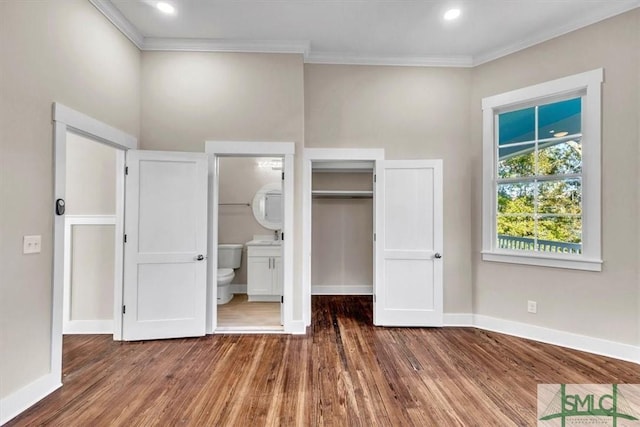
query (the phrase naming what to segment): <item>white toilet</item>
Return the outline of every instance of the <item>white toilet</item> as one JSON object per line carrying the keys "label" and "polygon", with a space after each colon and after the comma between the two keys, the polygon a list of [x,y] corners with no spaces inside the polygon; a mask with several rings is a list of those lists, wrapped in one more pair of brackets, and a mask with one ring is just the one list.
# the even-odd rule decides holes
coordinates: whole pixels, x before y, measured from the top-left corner
{"label": "white toilet", "polygon": [[230,291],[230,285],[235,275],[234,269],[239,268],[241,264],[243,244],[218,244],[217,289],[217,304],[219,305],[228,303],[233,297],[233,295]]}

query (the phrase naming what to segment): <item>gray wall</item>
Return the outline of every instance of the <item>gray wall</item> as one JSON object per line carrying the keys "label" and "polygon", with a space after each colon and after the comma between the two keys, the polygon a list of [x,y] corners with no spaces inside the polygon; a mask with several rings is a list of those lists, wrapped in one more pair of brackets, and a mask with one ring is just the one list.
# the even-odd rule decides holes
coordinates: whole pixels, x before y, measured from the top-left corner
{"label": "gray wall", "polygon": [[[40,1],[0,1],[0,168],[0,187],[3,200],[11,200],[11,209],[0,209],[0,328],[0,397],[4,397],[48,373],[50,369],[53,202],[53,187],[52,102],[57,101],[134,135],[138,135],[140,103],[140,52],[86,0]],[[42,234],[42,253],[35,255],[22,255],[22,235]]]}
{"label": "gray wall", "polygon": [[[234,158],[220,158],[219,163],[219,203],[252,203],[255,193],[266,184],[281,182],[281,170],[273,170],[269,168],[258,167],[258,162],[269,158],[236,157]],[[219,205],[218,243],[239,243],[244,244],[253,239],[253,235],[273,235],[274,231],[262,227],[256,220],[251,206],[229,206]],[[243,247],[242,266],[237,270],[232,283],[247,285],[247,270],[246,266],[247,254],[247,248]]]}
{"label": "gray wall", "polygon": [[[638,81],[640,44],[639,40],[640,10],[636,10],[475,68],[473,72],[471,106],[472,118],[471,125],[472,181],[473,267],[474,313],[512,320],[632,344],[638,343],[638,297],[638,147],[640,114]],[[481,195],[482,133],[481,98],[600,67],[604,67],[602,146],[602,251],[604,262],[602,272],[588,272],[487,262],[481,261]],[[538,301],[538,313],[534,315],[526,312],[527,299]]]}
{"label": "gray wall", "polygon": [[445,312],[471,312],[471,246],[469,237],[471,233],[471,166],[469,120],[470,69],[403,67],[318,65],[305,64],[305,143],[307,147],[384,148],[386,159],[433,159],[440,158],[444,160],[444,248]]}

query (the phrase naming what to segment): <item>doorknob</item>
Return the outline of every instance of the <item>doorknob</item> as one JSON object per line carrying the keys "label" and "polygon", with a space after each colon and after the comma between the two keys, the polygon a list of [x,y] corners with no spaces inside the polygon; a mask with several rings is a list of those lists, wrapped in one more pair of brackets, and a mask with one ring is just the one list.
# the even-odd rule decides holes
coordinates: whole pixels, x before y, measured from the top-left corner
{"label": "doorknob", "polygon": [[441,259],[442,257],[442,255],[441,254],[436,252],[434,255],[434,258],[437,259]]}
{"label": "doorknob", "polygon": [[201,261],[204,260],[205,256],[204,258],[204,255],[200,254],[198,255],[197,255],[196,259],[197,261]]}

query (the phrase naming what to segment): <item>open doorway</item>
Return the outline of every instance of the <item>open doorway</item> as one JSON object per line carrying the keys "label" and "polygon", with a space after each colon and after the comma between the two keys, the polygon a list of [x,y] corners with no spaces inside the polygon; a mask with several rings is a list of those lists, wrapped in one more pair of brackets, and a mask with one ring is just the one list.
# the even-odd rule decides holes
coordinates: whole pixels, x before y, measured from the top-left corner
{"label": "open doorway", "polygon": [[218,221],[217,318],[218,331],[251,330],[283,330],[281,303],[283,293],[282,244],[282,233],[284,216],[283,179],[283,157],[220,157],[218,161]]}
{"label": "open doorway", "polygon": [[[277,328],[243,327],[236,327],[235,331],[243,333],[305,333],[305,326],[301,320],[293,320],[294,300],[293,273],[294,269],[293,256],[293,215],[294,197],[293,184],[295,143],[289,142],[248,142],[206,141],[205,150],[209,157],[209,181],[208,264],[207,287],[208,291],[207,324],[207,333],[224,333],[229,331],[226,327],[218,326],[218,251],[220,227],[219,222],[226,209],[245,209],[244,216],[253,215],[254,206],[263,206],[265,219],[274,219],[281,215],[282,227],[265,228],[268,233],[257,234],[257,239],[252,235],[247,237],[260,243],[271,243],[262,247],[256,245],[254,255],[246,251],[247,272],[247,280],[251,281],[250,264],[247,260],[256,254],[256,266],[265,271],[271,271],[271,288],[261,296],[256,294],[253,301],[264,300],[266,295],[267,302],[277,302],[278,291],[273,291],[274,276],[281,276],[280,313],[281,319]],[[224,158],[233,158],[246,157],[254,158],[253,168],[257,157],[269,174],[280,175],[280,185],[273,183],[266,183],[260,190],[250,191],[245,196],[252,200],[236,199],[237,193],[234,189],[242,185],[243,176],[236,177],[229,193],[224,194],[230,199],[224,199],[220,190],[221,161],[224,168]],[[274,208],[280,204],[283,209],[279,212],[273,211],[266,213],[267,204]],[[275,246],[275,233],[278,229],[280,244]],[[269,186],[281,187],[280,195]],[[239,203],[242,205],[223,205],[219,203]],[[270,277],[267,273],[259,277]],[[242,243],[240,240],[232,243]],[[282,170],[278,170],[281,164]],[[235,283],[241,285],[247,283]]]}
{"label": "open doorway", "polygon": [[117,149],[84,136],[68,131],[66,137],[66,192],[64,220],[65,224],[63,324],[63,334],[114,334],[114,283],[116,279],[116,265],[115,254],[116,236],[115,231],[116,225]]}
{"label": "open doorway", "polygon": [[[100,314],[88,316],[81,307],[75,314],[79,317],[109,317],[104,312],[109,306],[113,312],[111,319],[81,319],[89,322],[79,326],[86,330],[93,328],[105,330],[110,328],[114,340],[121,340],[122,320],[121,314],[122,298],[123,246],[117,236],[123,236],[124,220],[124,190],[125,156],[126,150],[137,148],[137,139],[130,135],[95,119],[58,103],[53,103],[54,136],[54,203],[53,209],[54,223],[53,277],[52,327],[51,336],[51,361],[50,372],[55,379],[62,379],[62,365],[63,327],[66,319],[73,319],[74,311],[72,304],[68,304],[65,312],[65,287],[65,274],[68,279],[73,271],[69,270],[72,263],[65,262],[65,253],[71,252],[72,225],[66,223],[67,173],[67,154],[68,140],[82,138],[81,144],[88,143],[87,147],[93,148],[107,146],[115,151],[114,193],[115,199],[109,224],[96,224],[103,226],[88,233],[80,231],[76,243],[80,246],[103,239],[109,242],[109,227],[113,227],[113,248],[113,273],[111,291],[112,299],[98,309]],[[101,253],[95,253],[90,256],[105,272],[111,269],[110,264],[96,259]],[[95,300],[95,294],[108,293],[106,289],[89,291],[90,299]],[[92,191],[98,191],[95,184],[84,182]],[[86,267],[82,273],[75,272],[81,276],[90,273]],[[101,251],[108,250],[102,244]],[[105,177],[96,177],[98,181]],[[70,286],[68,292],[74,292]],[[103,277],[102,281],[109,281]],[[71,189],[71,194],[76,190]]]}

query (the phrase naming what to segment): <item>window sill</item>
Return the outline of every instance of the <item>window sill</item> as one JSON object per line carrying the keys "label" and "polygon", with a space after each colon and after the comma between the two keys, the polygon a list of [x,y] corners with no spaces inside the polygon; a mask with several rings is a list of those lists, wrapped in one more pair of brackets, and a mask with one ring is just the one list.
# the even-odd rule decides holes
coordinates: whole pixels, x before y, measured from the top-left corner
{"label": "window sill", "polygon": [[598,259],[589,259],[581,257],[570,257],[556,256],[552,257],[530,252],[517,253],[502,251],[482,251],[482,261],[501,262],[508,263],[559,268],[601,272],[603,260]]}

